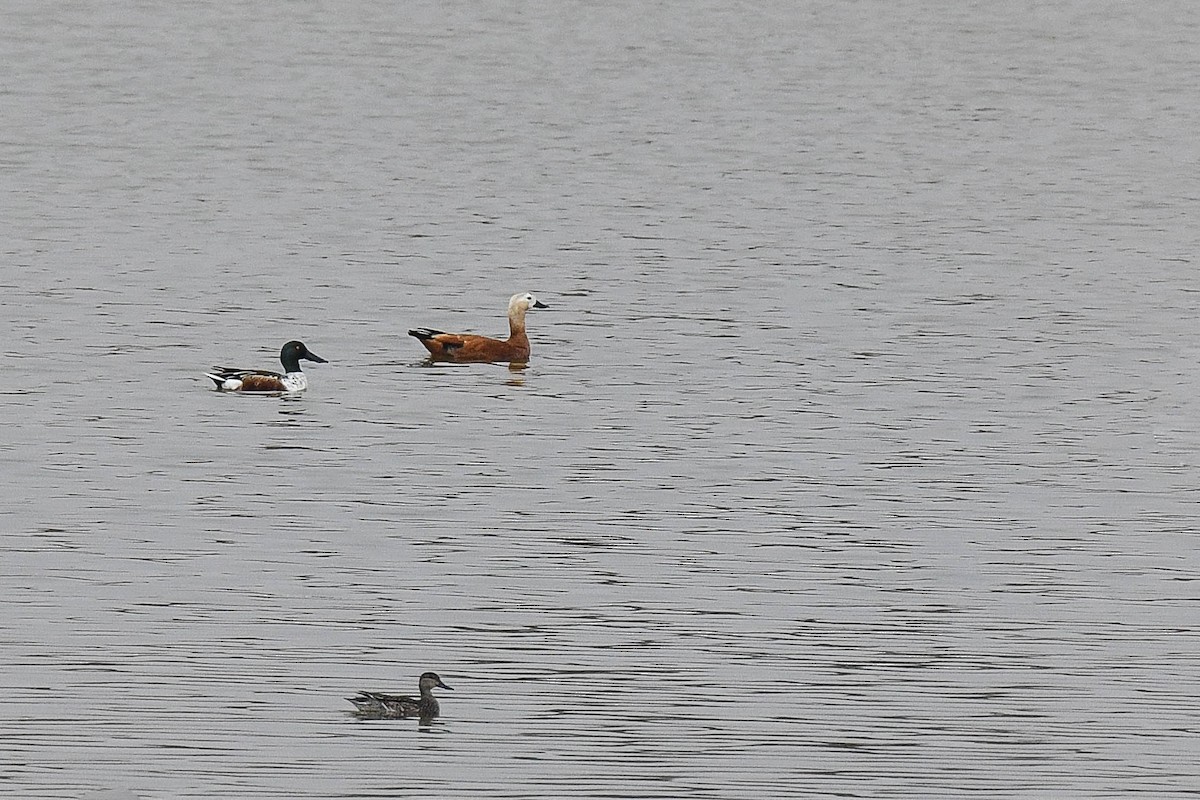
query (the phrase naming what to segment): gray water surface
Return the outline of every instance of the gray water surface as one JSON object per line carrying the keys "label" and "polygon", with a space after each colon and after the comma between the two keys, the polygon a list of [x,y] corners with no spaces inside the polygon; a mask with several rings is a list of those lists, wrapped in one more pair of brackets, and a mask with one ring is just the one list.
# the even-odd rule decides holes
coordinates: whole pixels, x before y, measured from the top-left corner
{"label": "gray water surface", "polygon": [[[782,797],[1179,798],[1200,794],[1200,620],[1197,212],[1200,11],[1188,3],[838,3],[256,2],[10,4],[4,15],[0,302],[4,318],[0,514],[0,796],[20,798],[778,798]],[[530,315],[530,366],[426,366],[410,326],[501,334],[507,296],[530,289],[552,308]],[[214,362],[269,368],[294,337],[331,362],[309,366],[310,390],[289,398],[220,395],[201,374]],[[358,722],[344,698],[360,689],[412,692],[425,669],[446,679],[439,722]]]}

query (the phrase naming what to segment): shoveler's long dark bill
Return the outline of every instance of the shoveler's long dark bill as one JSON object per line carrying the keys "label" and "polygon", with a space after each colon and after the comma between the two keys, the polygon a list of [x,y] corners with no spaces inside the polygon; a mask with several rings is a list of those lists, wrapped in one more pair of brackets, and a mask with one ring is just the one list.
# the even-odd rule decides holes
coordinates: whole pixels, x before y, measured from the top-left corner
{"label": "shoveler's long dark bill", "polygon": [[308,351],[307,355],[302,357],[308,360],[319,363],[329,363],[326,359],[320,357],[310,351]]}

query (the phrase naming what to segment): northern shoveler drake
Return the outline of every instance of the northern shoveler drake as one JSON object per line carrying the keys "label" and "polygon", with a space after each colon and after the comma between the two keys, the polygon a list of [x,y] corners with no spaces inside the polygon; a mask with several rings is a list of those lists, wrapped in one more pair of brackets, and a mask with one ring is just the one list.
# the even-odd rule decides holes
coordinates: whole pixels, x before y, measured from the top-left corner
{"label": "northern shoveler drake", "polygon": [[445,685],[435,672],[424,672],[419,679],[419,698],[364,691],[353,697],[346,699],[356,706],[355,715],[365,719],[394,719],[416,717],[426,720],[439,716],[440,710],[439,703],[432,693],[434,686],[449,690],[449,686]]}
{"label": "northern shoveler drake", "polygon": [[248,370],[216,366],[206,376],[215,382],[217,390],[235,392],[286,393],[302,391],[307,388],[307,380],[298,362],[303,359],[319,363],[329,363],[309,350],[303,343],[298,341],[290,341],[283,346],[280,357],[284,370],[283,374],[268,371]]}
{"label": "northern shoveler drake", "polygon": [[539,301],[530,293],[512,295],[508,308],[510,335],[506,341],[473,334],[459,334],[447,333],[428,328],[410,329],[409,335],[416,337],[429,352],[433,361],[470,362],[526,362],[530,354],[530,343],[525,330],[525,317],[528,310],[533,308],[544,309],[547,305]]}

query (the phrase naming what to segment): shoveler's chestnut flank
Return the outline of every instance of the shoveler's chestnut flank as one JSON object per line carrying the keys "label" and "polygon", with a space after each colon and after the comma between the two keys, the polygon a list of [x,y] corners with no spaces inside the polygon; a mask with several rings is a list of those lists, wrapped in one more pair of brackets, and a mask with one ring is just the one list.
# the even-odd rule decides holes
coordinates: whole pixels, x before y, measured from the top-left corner
{"label": "shoveler's chestnut flank", "polygon": [[544,309],[548,307],[529,293],[512,295],[508,308],[510,335],[506,341],[473,334],[459,334],[447,333],[428,328],[420,328],[409,331],[409,335],[416,337],[430,353],[432,360],[458,362],[526,362],[530,354],[530,343],[525,330],[525,313],[532,308]]}
{"label": "shoveler's chestnut flank", "polygon": [[214,366],[211,373],[206,373],[206,377],[214,381],[218,391],[271,393],[303,391],[307,386],[307,380],[298,362],[303,359],[319,363],[327,363],[327,361],[308,350],[302,342],[290,341],[283,346],[280,357],[284,370],[283,374],[267,371],[251,370]]}
{"label": "shoveler's chestnut flank", "polygon": [[419,698],[392,695],[383,693],[361,691],[354,697],[347,698],[356,708],[355,715],[367,719],[394,719],[412,717],[419,717],[423,720],[428,720],[438,716],[440,712],[439,703],[432,693],[434,686],[450,690],[435,672],[425,672],[419,678]]}

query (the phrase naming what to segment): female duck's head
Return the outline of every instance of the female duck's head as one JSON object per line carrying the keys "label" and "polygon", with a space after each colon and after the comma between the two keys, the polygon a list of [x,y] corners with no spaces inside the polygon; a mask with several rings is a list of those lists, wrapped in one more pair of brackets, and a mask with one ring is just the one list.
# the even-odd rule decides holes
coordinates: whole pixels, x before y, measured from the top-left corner
{"label": "female duck's head", "polygon": [[433,672],[426,672],[421,675],[419,679],[419,688],[422,694],[428,693],[435,687],[451,690],[453,688],[444,684],[439,676]]}

